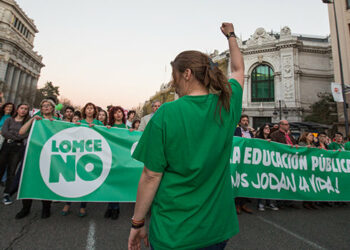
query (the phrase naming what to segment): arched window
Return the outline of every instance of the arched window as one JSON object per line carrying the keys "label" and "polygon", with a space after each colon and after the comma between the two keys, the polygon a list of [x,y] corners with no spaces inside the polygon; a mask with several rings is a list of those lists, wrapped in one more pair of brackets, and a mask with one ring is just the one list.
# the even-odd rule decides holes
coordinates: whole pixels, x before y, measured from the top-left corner
{"label": "arched window", "polygon": [[274,100],[274,73],[272,69],[272,68],[267,65],[258,65],[253,71],[251,75],[251,101],[254,102],[273,102]]}

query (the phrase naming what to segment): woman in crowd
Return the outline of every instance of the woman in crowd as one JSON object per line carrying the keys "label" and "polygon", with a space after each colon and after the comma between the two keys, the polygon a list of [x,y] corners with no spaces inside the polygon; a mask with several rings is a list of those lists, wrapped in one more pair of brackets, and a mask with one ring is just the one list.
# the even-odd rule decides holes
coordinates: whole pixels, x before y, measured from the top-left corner
{"label": "woman in crowd", "polygon": [[114,106],[110,109],[109,116],[109,126],[113,127],[122,128],[127,128],[126,123],[126,119],[125,115],[124,110],[122,107],[118,106]]}
{"label": "woman in crowd", "polygon": [[72,123],[80,123],[78,122],[82,119],[81,118],[79,115],[75,114],[72,119]]}
{"label": "woman in crowd", "polygon": [[[56,105],[54,101],[50,99],[45,99],[41,101],[40,106],[40,112],[39,112],[22,126],[19,131],[19,135],[24,135],[28,133],[32,125],[34,120],[35,120],[47,119],[51,121],[59,119],[54,115],[55,111],[55,105]],[[16,219],[20,219],[26,216],[30,213],[30,211],[32,204],[32,200],[28,199],[23,199],[22,202],[23,207],[22,208],[20,212],[16,214]],[[41,218],[46,218],[50,217],[51,213],[51,201],[42,201],[42,211]]]}
{"label": "woman in crowd", "polygon": [[132,124],[135,117],[136,113],[134,110],[130,110],[127,115],[126,126],[127,124],[128,128],[132,128]]}
{"label": "woman in crowd", "polygon": [[[255,138],[271,141],[270,134],[271,132],[269,124],[266,123],[261,126],[258,131]],[[274,201],[266,199],[267,200],[258,199],[258,210],[261,211],[265,211],[265,207],[275,211],[279,210]]]}
{"label": "woman in crowd", "polygon": [[106,111],[102,109],[98,112],[98,120],[104,124],[102,125],[105,125],[106,126],[108,122],[108,116]]}
{"label": "woman in crowd", "polygon": [[[316,147],[314,143],[314,137],[313,133],[309,132],[305,132],[301,135],[298,145],[300,146],[307,147],[311,148],[310,147],[314,148]],[[307,209],[318,209],[314,202],[311,202],[303,201],[303,207]]]}
{"label": "woman in crowd", "polygon": [[99,125],[103,126],[104,124],[100,121],[96,119],[98,114],[97,107],[92,103],[90,102],[86,104],[82,110],[82,120],[79,121],[81,122],[79,123],[91,125],[89,126]]}
{"label": "woman in crowd", "polygon": [[131,129],[132,128],[134,130],[138,130],[138,129],[140,125],[140,120],[137,119],[133,121]]}
{"label": "woman in crowd", "polygon": [[7,169],[7,177],[6,184],[3,196],[3,204],[7,205],[11,204],[10,196],[13,180],[15,176],[18,165],[22,159],[24,154],[25,144],[25,138],[29,135],[27,134],[19,135],[19,130],[28,119],[29,111],[29,106],[26,104],[20,104],[17,109],[15,115],[7,119],[4,123],[2,129],[2,134],[5,139],[3,146],[0,152],[0,179],[4,174]]}

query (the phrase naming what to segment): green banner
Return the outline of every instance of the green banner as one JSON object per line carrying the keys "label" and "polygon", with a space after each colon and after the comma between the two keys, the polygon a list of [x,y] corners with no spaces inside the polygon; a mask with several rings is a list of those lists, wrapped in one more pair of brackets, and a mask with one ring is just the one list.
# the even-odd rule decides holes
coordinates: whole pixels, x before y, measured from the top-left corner
{"label": "green banner", "polygon": [[[90,128],[86,126],[57,121],[40,120],[34,122],[29,138],[18,196],[19,199],[31,198],[36,199],[67,201],[113,202],[135,202],[138,183],[143,167],[142,163],[132,159],[131,155],[142,133],[137,131],[131,132],[125,129],[96,126]],[[256,139],[250,139],[235,137],[231,159],[232,182],[235,196],[256,198],[271,199],[329,201],[350,201],[350,152],[329,151],[313,148],[301,147],[297,148],[277,143]]]}

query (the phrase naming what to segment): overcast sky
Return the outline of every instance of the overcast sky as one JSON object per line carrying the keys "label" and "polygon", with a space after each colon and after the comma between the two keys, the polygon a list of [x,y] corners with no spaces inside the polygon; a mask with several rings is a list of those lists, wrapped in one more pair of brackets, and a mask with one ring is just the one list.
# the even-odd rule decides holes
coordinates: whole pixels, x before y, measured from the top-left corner
{"label": "overcast sky", "polygon": [[227,42],[219,28],[222,21],[234,22],[236,34],[247,40],[259,26],[269,31],[279,32],[282,26],[289,26],[293,33],[309,34],[325,36],[329,34],[329,27],[327,7],[321,0],[244,0],[211,1],[207,0],[179,0],[175,1],[159,0],[150,1],[88,0],[16,0],[28,16],[33,19],[39,31],[35,39],[35,50],[42,55],[45,66],[40,73],[39,88],[48,80],[60,87],[61,96],[68,98],[76,105],[82,105],[90,101],[102,107],[112,104],[130,108],[142,103],[159,90],[161,84],[170,80],[171,72],[170,63],[180,51],[192,49],[210,53],[215,49],[222,51],[227,49]]}

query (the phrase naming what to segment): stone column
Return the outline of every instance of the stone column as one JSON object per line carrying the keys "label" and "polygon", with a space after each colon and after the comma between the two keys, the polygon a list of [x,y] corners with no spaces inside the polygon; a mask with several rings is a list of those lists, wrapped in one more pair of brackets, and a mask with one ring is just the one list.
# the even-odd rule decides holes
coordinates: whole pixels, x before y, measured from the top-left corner
{"label": "stone column", "polygon": [[14,82],[14,83],[11,88],[11,98],[10,96],[11,101],[15,103],[16,105],[15,101],[17,97],[17,93],[18,87],[19,86],[21,81],[23,80],[24,72],[22,70],[18,69],[19,71],[18,80]]}
{"label": "stone column", "polygon": [[14,74],[14,69],[15,69],[13,65],[9,64],[8,65],[8,66],[5,78],[5,83],[2,89],[2,90],[4,93],[5,101],[7,101],[10,93],[10,88]]}
{"label": "stone column", "polygon": [[34,76],[32,79],[30,91],[29,96],[30,96],[29,103],[32,107],[35,100],[36,89],[37,87],[38,78],[34,78]]}
{"label": "stone column", "polygon": [[28,74],[26,72],[22,72],[21,76],[17,89],[15,96],[15,102],[13,102],[17,105],[21,103],[23,99],[24,95],[24,90],[25,84],[27,77]]}
{"label": "stone column", "polygon": [[245,75],[244,78],[244,87],[242,99],[243,99],[242,102],[242,106],[246,108],[247,106],[248,108],[248,103],[250,103],[249,99],[250,97],[250,93],[249,95],[250,88],[248,87],[249,83],[250,76],[249,75]]}
{"label": "stone column", "polygon": [[29,74],[28,73],[26,80],[24,84],[23,91],[23,97],[22,102],[29,103],[30,101],[31,85],[32,80],[32,76]]}
{"label": "stone column", "polygon": [[8,96],[7,101],[12,102],[14,101],[15,97],[15,92],[17,88],[18,83],[21,72],[22,71],[18,68],[15,68],[15,70],[13,78],[11,82],[11,84],[9,90],[9,98]]}

